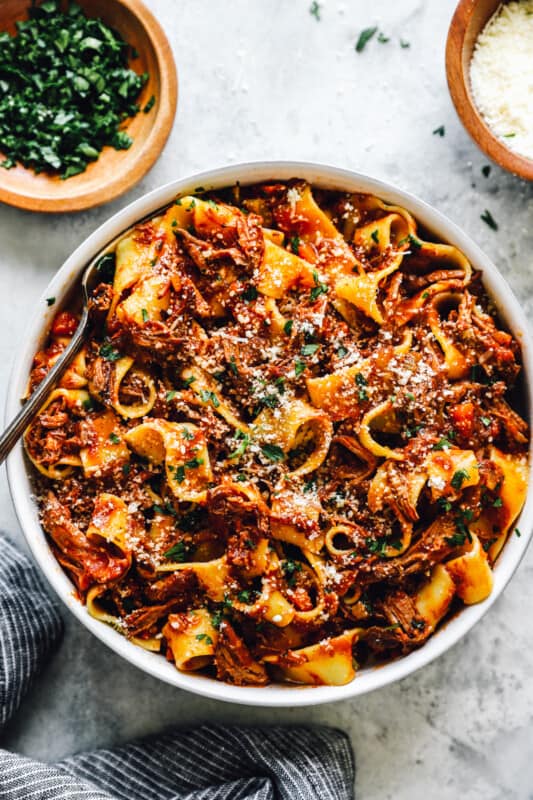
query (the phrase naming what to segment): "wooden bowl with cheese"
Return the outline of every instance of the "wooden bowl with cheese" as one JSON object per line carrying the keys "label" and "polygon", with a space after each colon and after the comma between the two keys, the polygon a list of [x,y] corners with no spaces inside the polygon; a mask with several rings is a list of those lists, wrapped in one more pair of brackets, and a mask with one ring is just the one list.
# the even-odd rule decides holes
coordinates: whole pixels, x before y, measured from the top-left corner
{"label": "wooden bowl with cheese", "polygon": [[[527,114],[528,72],[523,69],[524,48],[530,40],[533,44],[533,0],[517,0],[503,4],[498,0],[460,0],[450,25],[446,48],[446,70],[449,90],[458,115],[467,131],[482,151],[502,168],[526,180],[533,180],[533,128],[519,139],[515,130]],[[476,50],[474,79],[476,84],[474,88],[471,73],[472,58],[478,41],[485,51],[481,54]],[[486,106],[491,97],[499,99],[492,109]],[[479,103],[479,86],[483,88],[483,103]],[[528,137],[531,155],[526,156]],[[527,143],[521,146],[522,152],[517,149],[520,140]],[[505,74],[517,78],[505,81]],[[502,79],[505,83],[502,94]]]}

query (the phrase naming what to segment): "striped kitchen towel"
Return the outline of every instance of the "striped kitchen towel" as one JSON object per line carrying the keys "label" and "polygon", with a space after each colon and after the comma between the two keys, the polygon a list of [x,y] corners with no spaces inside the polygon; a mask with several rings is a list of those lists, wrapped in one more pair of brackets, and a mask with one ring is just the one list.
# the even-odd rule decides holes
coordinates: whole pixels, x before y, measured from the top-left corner
{"label": "striped kitchen towel", "polygon": [[[75,755],[55,764],[46,764],[0,749],[0,800],[158,800],[349,800],[353,798],[354,762],[348,739],[341,731],[325,728],[245,728],[204,726],[195,730],[177,731],[120,747]],[[0,729],[16,711],[23,697],[60,636],[61,622],[57,611],[43,587],[35,568],[4,536],[0,534]]]}

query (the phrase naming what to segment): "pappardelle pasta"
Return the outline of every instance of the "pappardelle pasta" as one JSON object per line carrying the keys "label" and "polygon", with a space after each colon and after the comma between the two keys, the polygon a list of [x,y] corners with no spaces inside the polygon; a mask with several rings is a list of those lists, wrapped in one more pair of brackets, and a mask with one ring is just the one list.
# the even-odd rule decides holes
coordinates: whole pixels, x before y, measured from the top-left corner
{"label": "pappardelle pasta", "polygon": [[[115,628],[138,645],[163,654],[182,671],[199,671],[237,685],[265,685],[271,681],[339,685],[352,681],[358,664],[400,656],[422,645],[445,618],[463,605],[481,602],[492,592],[492,568],[525,501],[529,429],[519,414],[520,347],[503,328],[477,273],[456,247],[430,239],[406,210],[369,195],[320,190],[298,179],[182,196],[159,216],[134,228],[99,263],[101,282],[91,298],[92,334],[25,434],[25,449],[35,468],[42,523],[59,562],[71,577],[90,614]],[[42,379],[77,327],[76,302],[56,315],[46,347],[35,356],[29,389]]]}

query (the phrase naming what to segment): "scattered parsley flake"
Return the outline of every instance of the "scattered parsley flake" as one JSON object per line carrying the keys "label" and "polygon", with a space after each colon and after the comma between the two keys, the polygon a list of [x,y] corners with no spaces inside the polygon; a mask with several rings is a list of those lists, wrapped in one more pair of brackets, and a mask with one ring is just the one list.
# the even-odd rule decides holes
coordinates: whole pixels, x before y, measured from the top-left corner
{"label": "scattered parsley flake", "polygon": [[293,320],[291,319],[287,321],[286,321],[284,325],[284,332],[288,335],[290,335],[292,331],[293,327]]}
{"label": "scattered parsley flake", "polygon": [[458,469],[454,474],[450,482],[451,486],[458,491],[460,490],[464,481],[469,478],[469,474],[467,470],[463,469]]}
{"label": "scattered parsley flake", "polygon": [[56,301],[56,298],[54,297],[47,297],[46,300],[47,304],[49,307],[54,305]]}
{"label": "scattered parsley flake", "polygon": [[359,53],[363,51],[367,44],[377,32],[377,25],[369,28],[363,29],[360,34],[357,42],[355,45],[355,51]]}
{"label": "scattered parsley flake", "polygon": [[119,444],[121,440],[120,439],[120,438],[116,433],[112,432],[109,436],[109,440],[114,444]]}
{"label": "scattered parsley flake", "polygon": [[149,318],[148,311],[144,308],[142,308],[141,313],[143,322],[145,323],[147,322]]}
{"label": "scattered parsley flake", "polygon": [[379,231],[380,230],[376,229],[371,233],[371,237],[373,241],[377,244],[379,244]]}
{"label": "scattered parsley flake", "polygon": [[433,135],[437,135],[441,137],[441,138],[445,136],[445,127],[446,126],[442,125],[433,130]]}
{"label": "scattered parsley flake", "polygon": [[313,355],[318,349],[320,345],[318,344],[306,344],[301,347],[301,354],[305,356]]}
{"label": "scattered parsley flake", "polygon": [[204,641],[208,645],[213,645],[213,641],[211,637],[206,633],[201,633],[196,635],[196,640],[200,641]]}
{"label": "scattered parsley flake", "polygon": [[99,355],[106,360],[112,362],[116,361],[122,358],[122,354],[117,350],[113,346],[111,343],[105,343],[100,346]]}
{"label": "scattered parsley flake", "polygon": [[484,213],[480,215],[481,220],[485,222],[492,230],[497,231],[499,226],[488,209],[485,209]]}
{"label": "scattered parsley flake", "polygon": [[488,178],[491,172],[491,167],[490,165],[486,165],[482,167],[481,171],[484,177],[487,178]]}
{"label": "scattered parsley flake", "polygon": [[284,460],[285,456],[284,452],[279,446],[272,444],[266,444],[261,447],[261,450],[264,456],[274,462],[279,462]]}
{"label": "scattered parsley flake", "polygon": [[309,9],[309,13],[313,16],[314,16],[317,21],[320,21],[321,17],[320,15],[321,7],[319,3],[315,0],[313,0]]}

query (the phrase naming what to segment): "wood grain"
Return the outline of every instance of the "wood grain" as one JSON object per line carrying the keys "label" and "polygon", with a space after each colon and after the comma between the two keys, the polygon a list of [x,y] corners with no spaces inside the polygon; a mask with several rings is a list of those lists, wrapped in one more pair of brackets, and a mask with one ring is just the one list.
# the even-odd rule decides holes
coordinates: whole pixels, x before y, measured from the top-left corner
{"label": "wood grain", "polygon": [[475,42],[483,28],[500,4],[500,0],[460,0],[451,23],[448,35],[446,49],[446,70],[449,90],[458,115],[467,131],[483,152],[504,169],[528,180],[533,180],[533,161],[510,150],[489,128],[476,108],[470,89],[469,66]]}
{"label": "wood grain", "polygon": [[[110,147],[104,148],[98,160],[89,164],[85,172],[66,180],[43,173],[38,175],[32,170],[18,165],[10,170],[0,169],[0,201],[25,209],[43,212],[66,212],[82,210],[111,201],[128,190],[143,177],[156,161],[169,135],[176,112],[178,85],[176,69],[170,45],[160,25],[150,11],[138,0],[77,0],[89,17],[101,17],[104,22],[117,30],[125,41],[138,51],[139,56],[128,65],[138,73],[148,71],[149,79],[138,98],[141,110],[153,94],[157,100],[148,114],[140,112],[123,127],[134,140],[129,150],[118,151]],[[15,21],[26,18],[30,0],[3,0],[0,4],[0,30],[15,31]]]}

